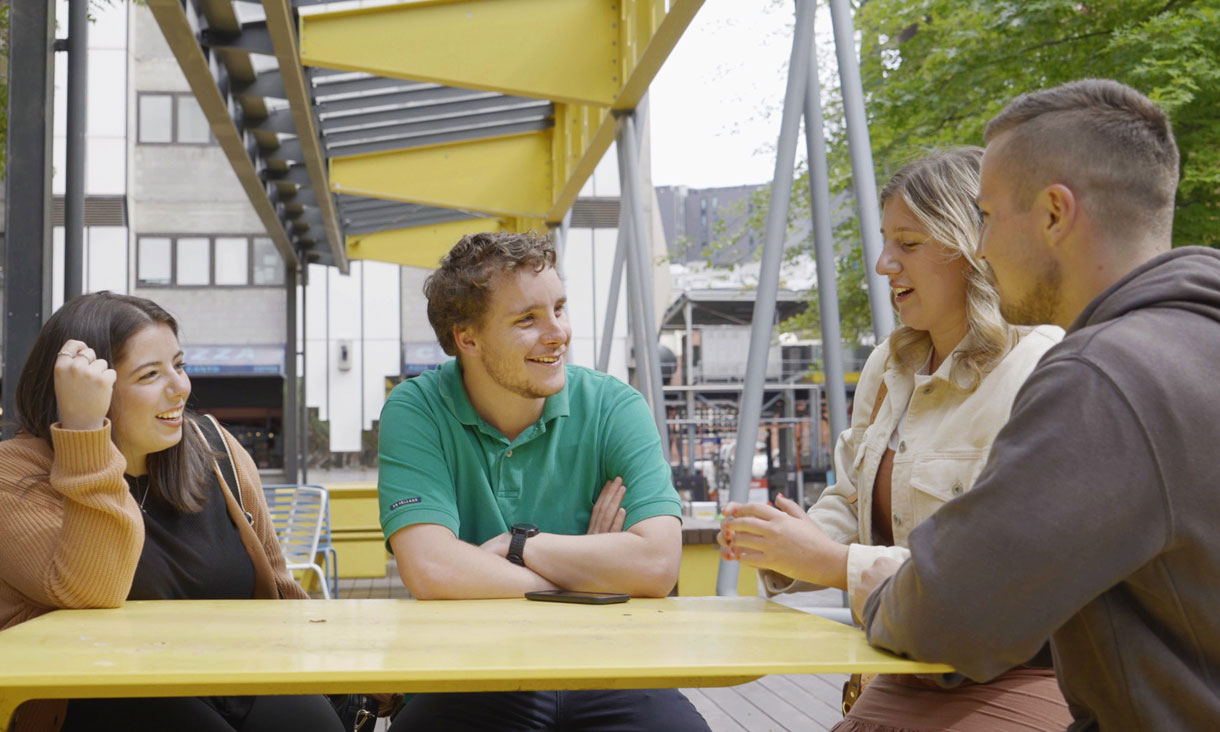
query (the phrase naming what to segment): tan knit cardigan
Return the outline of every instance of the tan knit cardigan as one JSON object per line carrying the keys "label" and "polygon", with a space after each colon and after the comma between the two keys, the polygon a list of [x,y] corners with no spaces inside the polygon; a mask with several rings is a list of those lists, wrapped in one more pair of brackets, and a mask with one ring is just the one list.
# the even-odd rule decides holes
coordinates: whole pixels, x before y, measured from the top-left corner
{"label": "tan knit cardigan", "polygon": [[[124,479],[125,460],[110,438],[111,426],[108,419],[100,430],[74,431],[51,426],[51,443],[24,434],[0,443],[0,631],[58,608],[110,608],[120,606],[128,595],[144,541],[143,516]],[[290,575],[275,534],[255,466],[251,458],[228,432],[223,433],[233,455],[243,503],[254,517],[253,526],[247,521],[220,472],[216,472],[221,494],[254,565],[256,598],[302,599],[307,596]],[[56,732],[63,723],[66,701],[29,702],[18,709],[12,729],[16,732]]]}

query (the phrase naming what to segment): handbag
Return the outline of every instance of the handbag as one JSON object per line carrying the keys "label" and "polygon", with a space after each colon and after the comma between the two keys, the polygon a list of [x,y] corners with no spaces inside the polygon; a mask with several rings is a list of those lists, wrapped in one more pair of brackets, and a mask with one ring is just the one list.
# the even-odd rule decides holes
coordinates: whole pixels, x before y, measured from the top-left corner
{"label": "handbag", "polygon": [[[869,673],[857,673],[850,676],[844,684],[841,704],[844,717],[848,714],[859,698],[865,688],[876,678],[877,674]],[[882,380],[869,422],[870,427],[875,421],[888,391],[887,385]],[[858,499],[859,486],[857,487],[857,494],[848,502],[855,503]]]}
{"label": "handbag", "polygon": [[340,719],[344,730],[351,730],[351,732],[372,732],[378,717],[393,717],[403,705],[404,699],[403,694],[381,695],[341,694],[339,695],[327,695],[327,699],[331,703]]}

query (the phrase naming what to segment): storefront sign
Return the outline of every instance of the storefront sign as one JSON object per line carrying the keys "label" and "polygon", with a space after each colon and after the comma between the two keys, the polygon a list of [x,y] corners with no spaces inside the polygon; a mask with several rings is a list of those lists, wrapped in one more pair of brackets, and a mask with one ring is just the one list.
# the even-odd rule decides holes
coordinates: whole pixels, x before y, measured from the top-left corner
{"label": "storefront sign", "polygon": [[192,376],[222,375],[226,376],[257,375],[268,375],[283,376],[284,350],[283,345],[265,345],[219,346],[184,346],[186,373]]}

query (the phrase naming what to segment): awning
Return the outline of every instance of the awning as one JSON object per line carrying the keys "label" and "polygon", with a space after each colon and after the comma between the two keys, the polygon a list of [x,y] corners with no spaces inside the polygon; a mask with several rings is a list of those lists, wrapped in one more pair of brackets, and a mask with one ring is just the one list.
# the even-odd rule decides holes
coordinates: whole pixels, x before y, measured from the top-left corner
{"label": "awning", "polygon": [[[684,310],[688,301],[692,308],[692,326],[730,325],[747,326],[751,325],[757,294],[756,288],[714,288],[685,291],[668,307],[660,325],[661,330],[683,329],[685,325]],[[804,311],[808,306],[807,295],[797,291],[780,289],[776,297],[776,319],[782,321]]]}

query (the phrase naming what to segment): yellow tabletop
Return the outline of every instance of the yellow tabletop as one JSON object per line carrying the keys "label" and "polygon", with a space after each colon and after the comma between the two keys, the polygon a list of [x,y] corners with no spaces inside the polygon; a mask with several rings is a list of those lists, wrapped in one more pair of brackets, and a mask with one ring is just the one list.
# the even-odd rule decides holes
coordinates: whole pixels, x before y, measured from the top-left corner
{"label": "yellow tabletop", "polygon": [[0,632],[0,724],[22,701],[38,698],[260,694],[676,687],[737,685],[764,675],[865,672],[926,673],[950,671],[948,666],[904,660],[868,646],[860,630],[752,597],[635,599],[623,604],[592,606],[516,600],[443,601],[379,600],[236,601],[135,601],[113,610],[59,610]]}

